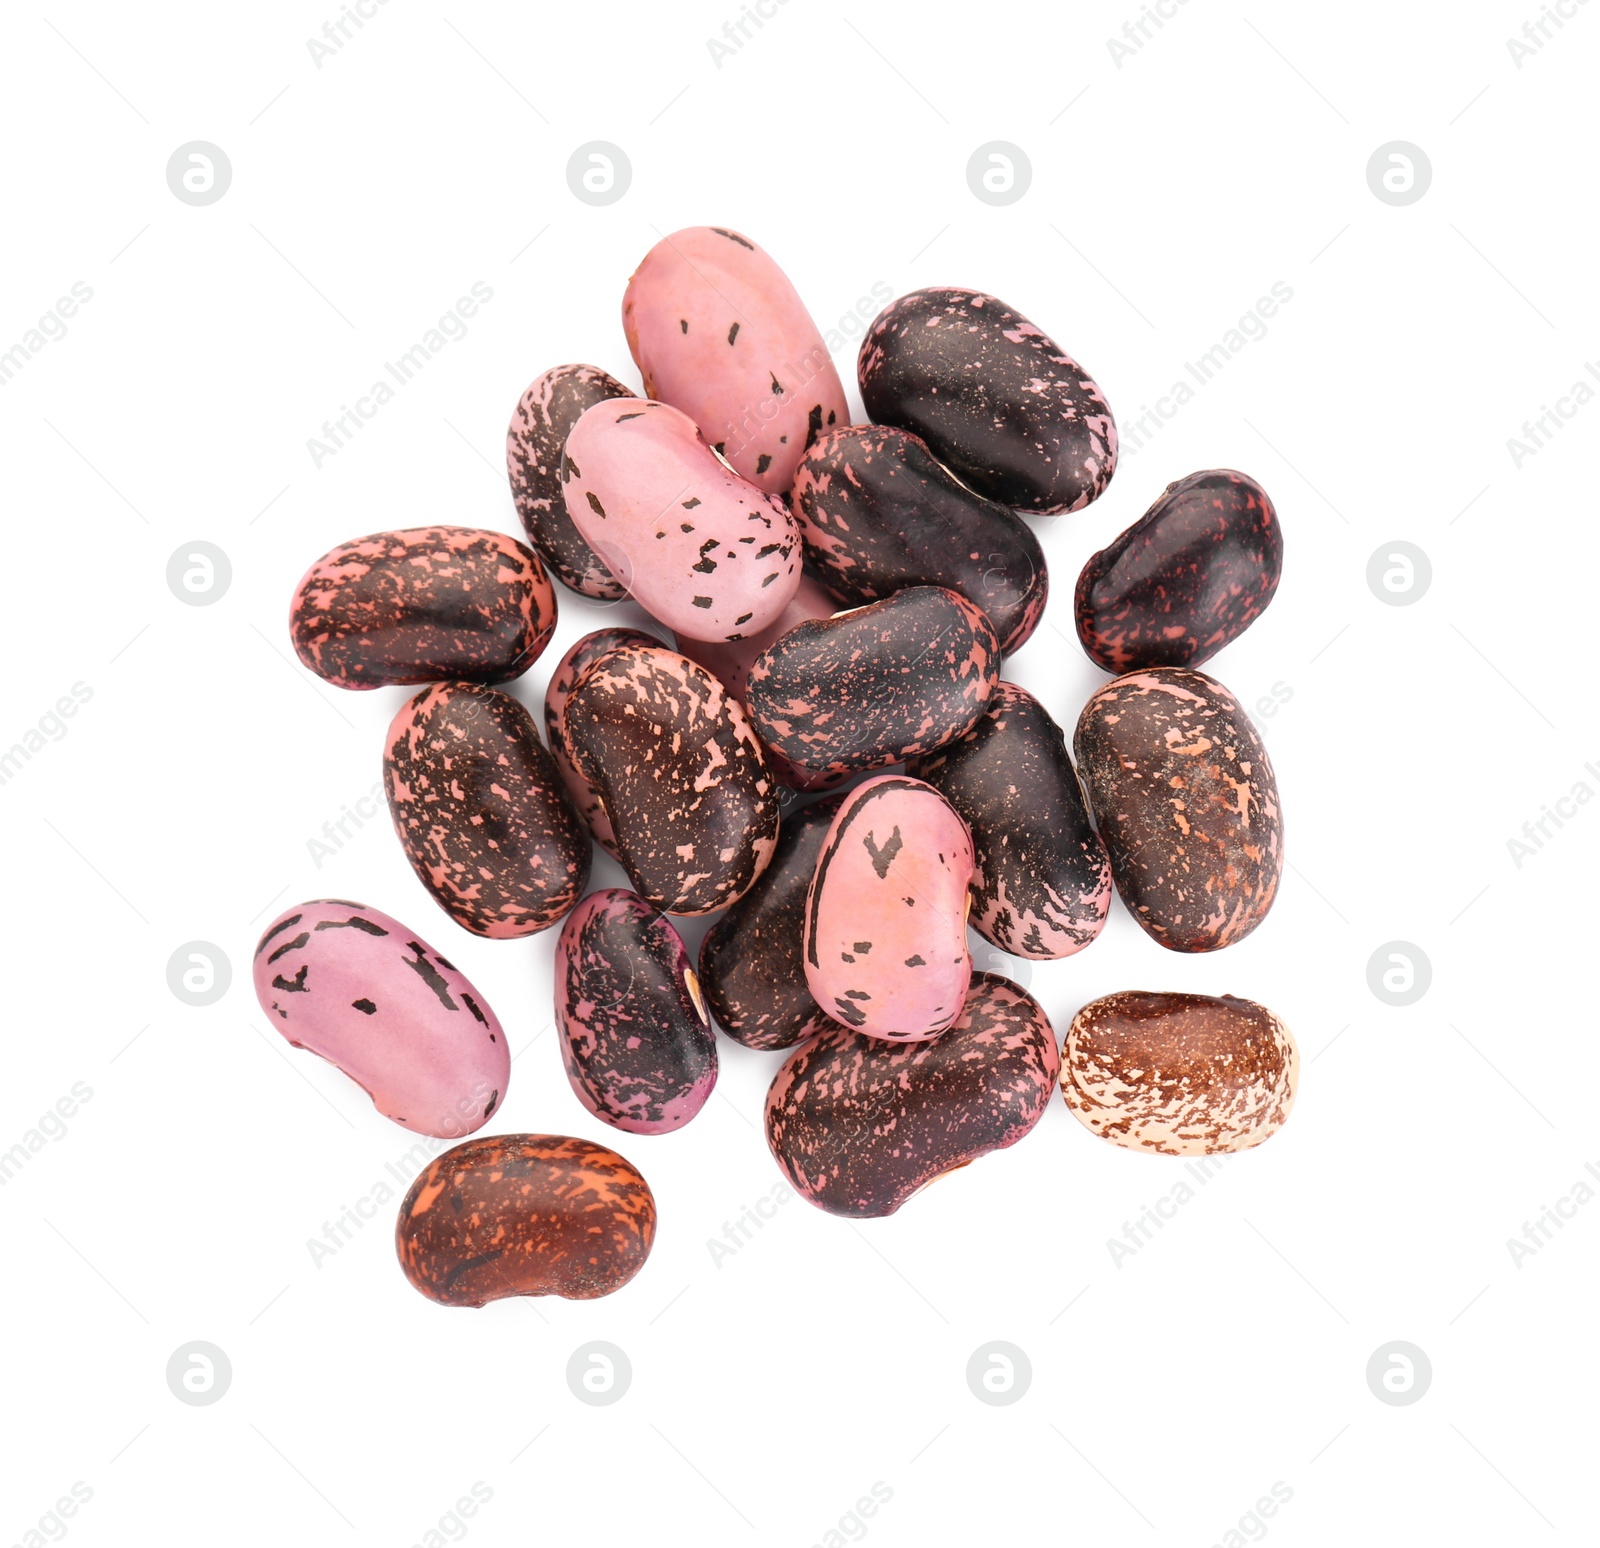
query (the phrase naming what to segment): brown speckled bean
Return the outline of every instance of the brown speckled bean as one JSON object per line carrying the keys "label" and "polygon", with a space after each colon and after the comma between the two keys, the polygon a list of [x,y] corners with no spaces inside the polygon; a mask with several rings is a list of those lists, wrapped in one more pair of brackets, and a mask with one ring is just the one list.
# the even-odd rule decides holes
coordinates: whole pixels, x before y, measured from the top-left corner
{"label": "brown speckled bean", "polygon": [[441,1154],[415,1179],[401,1203],[396,1226],[396,1248],[405,1277],[425,1296],[444,1305],[478,1307],[506,1297],[554,1295],[579,1301],[613,1293],[636,1275],[649,1255],[656,1229],[656,1205],[650,1189],[639,1171],[612,1149],[584,1139],[538,1134],[509,1134],[472,1139]]}
{"label": "brown speckled bean", "polygon": [[1067,1106],[1091,1131],[1122,1147],[1179,1157],[1245,1150],[1263,1142],[1281,1127],[1293,1106],[1299,1079],[1299,1054],[1290,1030],[1264,1006],[1231,996],[1136,992],[1113,993],[1084,1006],[1073,1020],[1064,1052],[1061,1079]]}
{"label": "brown speckled bean", "polygon": [[1106,684],[1090,698],[1078,721],[1073,749],[1087,799],[1108,852],[1118,892],[1138,923],[1158,944],[1180,952],[1206,952],[1226,947],[1249,935],[1264,919],[1276,895],[1283,861],[1283,823],[1274,771],[1256,729],[1232,693],[1216,680],[1191,669],[1163,667],[1125,675]]}

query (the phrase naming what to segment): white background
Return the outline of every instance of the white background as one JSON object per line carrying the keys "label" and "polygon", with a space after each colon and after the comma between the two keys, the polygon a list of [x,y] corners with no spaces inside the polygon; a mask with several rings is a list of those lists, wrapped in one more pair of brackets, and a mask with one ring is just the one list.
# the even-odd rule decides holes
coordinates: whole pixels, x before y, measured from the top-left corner
{"label": "white background", "polygon": [[[4,19],[2,351],[80,280],[94,298],[0,390],[9,645],[2,746],[22,737],[78,681],[93,698],[0,792],[9,898],[0,1149],[19,1141],[80,1080],[93,1096],[4,1186],[3,1543],[17,1542],[76,1480],[94,1492],[66,1527],[78,1543],[419,1543],[477,1480],[493,1491],[466,1536],[487,1543],[823,1543],[830,1529],[880,1542],[1220,1543],[1276,1481],[1293,1491],[1266,1533],[1284,1543],[1591,1541],[1598,1202],[1517,1268],[1505,1243],[1600,1160],[1590,972],[1599,812],[1589,804],[1518,868],[1506,843],[1600,761],[1591,659],[1596,405],[1518,469],[1505,444],[1595,360],[1593,89],[1600,6],[1584,7],[1518,70],[1506,46],[1534,4],[1309,6],[1193,0],[1118,69],[1105,44],[1139,8],[787,4],[719,70],[706,47],[735,6],[385,5],[319,70],[305,44],[337,12],[328,4],[18,7]],[[589,360],[638,385],[618,323],[626,277],[660,233],[728,223],[766,245],[828,328],[876,283],[987,288],[1038,322],[1089,368],[1126,428],[1278,280],[1294,298],[1078,515],[1039,522],[1056,590],[1046,624],[1007,668],[1068,726],[1098,681],[1069,624],[1074,575],[1174,477],[1213,465],[1246,469],[1272,492],[1287,536],[1286,575],[1274,606],[1209,668],[1250,704],[1290,691],[1261,726],[1281,778],[1291,867],[1269,921],[1225,954],[1166,955],[1117,906],[1100,942],[1032,978],[1059,1034],[1085,1000],[1125,987],[1238,993],[1271,1005],[1296,1031],[1306,1064],[1299,1106],[1279,1137],[1234,1161],[1120,1268],[1106,1242],[1176,1185],[1181,1166],[1097,1141],[1059,1103],[1021,1145],[945,1179],[891,1220],[851,1225],[794,1199],[720,1267],[706,1243],[779,1181],[756,1123],[778,1057],[723,1044],[719,1092],[688,1130],[667,1138],[618,1137],[579,1109],[549,1030],[553,939],[485,942],[449,924],[413,878],[381,812],[319,868],[307,842],[372,788],[398,691],[340,693],[294,664],[284,624],[292,586],[313,558],[348,536],[438,521],[518,529],[503,470],[503,431],[521,388],[552,363]],[[267,1032],[247,981],[254,936],[280,908],[320,894],[359,898],[413,923],[485,990],[520,1052],[496,1127],[615,1140],[655,1188],[661,1229],[647,1269],[613,1298],[443,1310],[409,1288],[392,1254],[392,1204],[319,1268],[306,1245],[414,1144],[336,1073]],[[494,299],[350,445],[316,469],[305,443],[479,280]],[[572,1350],[601,1338],[628,1352],[634,1385],[614,1407],[580,1405],[563,1377]],[[1028,1351],[1033,1386],[1014,1406],[982,1406],[964,1382],[968,1356],[995,1338]],[[595,138],[626,149],[634,182],[619,203],[592,209],[567,190],[566,158]],[[185,1407],[166,1388],[168,1355],[197,1338],[227,1351],[233,1385],[215,1406]],[[967,157],[995,138],[1023,146],[1034,168],[1026,197],[995,209],[968,192]],[[170,554],[199,538],[226,551],[234,579],[215,606],[181,606],[164,580]],[[1366,1387],[1368,1356],[1395,1339],[1427,1351],[1433,1386],[1414,1406],[1386,1407]],[[1367,158],[1395,138],[1421,145],[1434,167],[1426,197],[1397,209],[1368,190]],[[1434,968],[1426,997],[1397,1010],[1368,990],[1367,959],[1393,939],[1420,945]],[[1430,556],[1433,585],[1414,606],[1384,606],[1366,585],[1368,556],[1399,539]],[[168,992],[168,956],[196,938],[224,948],[235,982],[204,1010]],[[233,185],[203,209],[168,192],[167,158],[195,138],[227,151]],[[557,641],[513,691],[535,707],[561,650],[610,614],[562,594]],[[876,1481],[893,1495],[870,1520],[846,1516]]]}

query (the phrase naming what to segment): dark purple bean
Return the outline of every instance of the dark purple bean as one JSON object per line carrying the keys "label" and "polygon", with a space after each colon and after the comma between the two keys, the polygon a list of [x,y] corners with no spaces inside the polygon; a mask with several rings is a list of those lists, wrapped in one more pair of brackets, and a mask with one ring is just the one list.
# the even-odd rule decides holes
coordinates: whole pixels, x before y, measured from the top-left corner
{"label": "dark purple bean", "polygon": [[507,434],[507,467],[514,500],[528,538],[563,584],[584,595],[601,600],[617,600],[627,592],[580,534],[567,511],[560,473],[567,433],[585,411],[596,403],[614,398],[636,396],[625,385],[593,365],[569,364],[547,370],[530,385],[517,404]]}
{"label": "dark purple bean", "polygon": [[908,762],[907,774],[930,784],[948,799],[971,829],[975,853],[970,923],[984,938],[1005,951],[1028,958],[1065,958],[1096,939],[1106,920],[1113,886],[1105,846],[1092,828],[1061,729],[1033,696],[1012,683],[1001,681],[974,727],[935,753]]}
{"label": "dark purple bean", "polygon": [[819,773],[845,773],[884,767],[939,746],[968,729],[978,717],[998,678],[1001,657],[994,629],[982,611],[960,594],[941,587],[916,586],[854,611],[798,625],[767,649],[751,667],[746,702],[763,741],[799,767]]}
{"label": "dark purple bean", "polygon": [[1145,515],[1086,563],[1076,584],[1075,613],[1078,636],[1091,660],[1113,674],[1153,666],[1198,666],[1239,636],[1269,604],[1279,583],[1284,541],[1272,502],[1258,483],[1243,474],[1223,469],[1197,472],[1171,484]]}
{"label": "dark purple bean", "polygon": [[566,734],[576,767],[596,792],[613,830],[617,855],[638,892],[655,907],[674,914],[701,914],[723,907],[746,891],[769,861],[776,842],[779,809],[776,783],[745,711],[710,673],[680,654],[660,647],[629,646],[606,653],[585,671],[564,707]]}
{"label": "dark purple bean", "polygon": [[832,1024],[813,998],[805,977],[802,941],[807,896],[827,834],[842,797],[837,795],[788,813],[781,817],[777,847],[769,865],[751,888],[721,917],[704,938],[699,956],[700,984],[717,1024],[738,1042],[756,1049],[786,1049]]}
{"label": "dark purple bean", "polygon": [[384,757],[384,782],[394,827],[413,870],[441,908],[468,931],[493,938],[523,937],[555,924],[571,909],[588,881],[592,853],[587,836],[564,796],[559,770],[541,742],[529,712],[511,696],[480,684],[431,685],[402,706],[389,728]]}
{"label": "dark purple bean", "polygon": [[1004,505],[1041,515],[1081,509],[1103,493],[1115,469],[1118,442],[1114,420],[1099,387],[1076,362],[1031,322],[992,296],[966,289],[939,287],[915,291],[889,304],[869,329],[858,355],[858,376],[866,413],[875,423],[897,426],[923,438],[935,457],[972,489]]}
{"label": "dark purple bean", "polygon": [[808,564],[834,595],[849,607],[876,601],[912,584],[944,586],[965,596],[988,614],[1004,653],[1016,651],[1032,634],[1046,606],[1048,579],[1043,553],[1031,528],[1009,509],[967,489],[939,464],[919,437],[892,427],[853,424],[826,433],[805,453],[790,497],[801,524]]}
{"label": "dark purple bean", "polygon": [[573,1090],[592,1114],[614,1127],[638,1134],[662,1134],[682,1127],[700,1111],[715,1085],[718,1067],[715,1039],[683,941],[669,921],[636,894],[619,888],[590,893],[569,916],[558,941],[555,966],[555,1007],[564,1064]]}
{"label": "dark purple bean", "polygon": [[1059,1074],[1060,1058],[1053,1030],[1040,1005],[1016,985],[996,974],[976,974],[960,1020],[935,1040],[895,1045],[836,1026],[795,1051],[780,1068],[767,1097],[765,1122],[769,1146],[785,1176],[802,1196],[828,1213],[859,1218],[890,1216],[928,1182],[1025,1137],[1045,1112]]}
{"label": "dark purple bean", "polygon": [[615,838],[596,789],[581,774],[574,763],[565,730],[565,705],[585,672],[605,654],[626,645],[660,646],[660,639],[631,627],[612,627],[591,632],[581,637],[560,660],[548,683],[543,704],[543,716],[549,746],[571,802],[596,841],[615,858]]}

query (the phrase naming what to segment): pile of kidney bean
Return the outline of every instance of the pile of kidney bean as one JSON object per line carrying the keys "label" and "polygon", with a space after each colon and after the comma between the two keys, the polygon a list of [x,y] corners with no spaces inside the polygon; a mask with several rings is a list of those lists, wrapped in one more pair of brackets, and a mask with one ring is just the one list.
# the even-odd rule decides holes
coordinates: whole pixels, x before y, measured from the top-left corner
{"label": "pile of kidney bean", "polygon": [[[887,1216],[934,1178],[1023,1138],[1057,1089],[1086,1128],[1119,1146],[1181,1157],[1259,1145],[1285,1122],[1299,1081],[1295,1040],[1270,1010],[1231,996],[1125,991],[1083,1006],[1061,1045],[1039,1002],[1006,977],[973,970],[968,931],[1019,959],[1063,959],[1096,941],[1116,892],[1147,936],[1175,953],[1217,951],[1253,932],[1273,904],[1283,863],[1281,810],[1269,755],[1236,697],[1199,667],[1252,623],[1278,586],[1283,539],[1271,499],[1244,473],[1210,469],[1180,479],[1079,574],[1072,606],[1084,652],[1108,674],[1067,737],[1043,703],[1001,673],[1042,619],[1049,581],[1033,518],[1079,511],[1105,492],[1117,465],[1117,428],[1094,380],[1040,328],[989,294],[940,286],[900,297],[875,318],[857,359],[867,424],[853,424],[834,364],[794,287],[764,250],[733,230],[693,227],[659,241],[628,282],[622,318],[645,397],[591,365],[555,366],[522,394],[508,431],[509,482],[528,541],[455,525],[381,532],[342,543],[314,563],[293,595],[290,636],[304,666],[343,689],[421,684],[388,728],[382,772],[396,835],[421,884],[456,926],[481,937],[516,939],[558,926],[554,1015],[570,1087],[593,1117],[631,1136],[670,1133],[697,1117],[718,1079],[716,1028],[747,1047],[784,1053],[766,1098],[765,1135],[784,1177],[815,1206],[848,1217]],[[286,910],[260,939],[253,972],[260,1004],[284,1038],[337,1064],[398,1125],[459,1142],[419,1174],[399,1209],[396,1250],[414,1287],[444,1305],[478,1305],[507,1295],[603,1296],[638,1273],[655,1237],[656,1201],[639,1170],[604,1144],[551,1134],[476,1135],[504,1102],[511,1062],[501,1022],[461,972],[408,925],[363,904],[325,898]],[[536,718],[504,688],[541,657],[558,617],[552,577],[584,598],[637,601],[671,640],[628,626],[588,633],[557,664]],[[632,887],[588,891],[593,841],[618,860]],[[694,964],[671,918],[719,913]]]}

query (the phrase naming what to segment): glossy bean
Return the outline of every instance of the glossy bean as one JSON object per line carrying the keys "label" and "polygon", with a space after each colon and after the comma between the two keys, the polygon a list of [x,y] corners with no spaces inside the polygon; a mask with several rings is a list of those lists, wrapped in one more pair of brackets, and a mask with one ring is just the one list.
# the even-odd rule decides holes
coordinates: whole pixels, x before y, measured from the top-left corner
{"label": "glossy bean", "polygon": [[478,935],[500,938],[530,935],[559,921],[574,905],[587,882],[592,857],[587,834],[564,797],[560,772],[540,740],[529,712],[511,696],[484,685],[455,683],[431,685],[402,706],[389,727],[382,767],[393,826],[414,872],[442,909],[464,928]]}
{"label": "glossy bean", "polygon": [[737,232],[717,227],[692,227],[668,235],[652,248],[631,278],[623,302],[623,329],[649,395],[684,411],[742,476],[772,494],[786,494],[799,456],[822,429],[849,420],[844,390],[825,344],[792,283],[764,250]]}
{"label": "glossy bean", "polygon": [[859,785],[841,801],[825,840],[808,894],[804,924],[804,969],[812,996],[830,1017],[872,1037],[909,1040],[937,1037],[959,1017],[972,969],[965,931],[974,852],[966,825],[945,798],[927,784],[900,776],[882,776]]}
{"label": "glossy bean", "polygon": [[973,728],[935,753],[908,761],[907,774],[930,784],[949,800],[971,830],[975,856],[971,924],[987,941],[1016,956],[1044,959],[1068,957],[1093,942],[1105,924],[1112,892],[1111,871],[1104,844],[1091,825],[1061,729],[1032,694],[1002,680]]}
{"label": "glossy bean", "polygon": [[271,1027],[294,1047],[307,1049],[336,1066],[365,1090],[380,1113],[413,1132],[453,1138],[476,1131],[501,1104],[509,1079],[510,1057],[502,1027],[486,1001],[458,969],[407,927],[383,912],[343,900],[321,899],[289,908],[267,927],[256,949],[252,970],[256,997]]}
{"label": "glossy bean", "polygon": [[507,1297],[552,1295],[581,1301],[613,1293],[640,1272],[654,1243],[657,1215],[652,1191],[638,1170],[615,1151],[585,1139],[539,1134],[485,1136],[456,1146],[436,1158],[416,1178],[402,1201],[396,1224],[396,1249],[403,1273],[419,1292],[442,1305],[476,1307]]}
{"label": "glossy bean", "polygon": [[1004,651],[1009,655],[1028,641],[1043,614],[1048,592],[1048,575],[1042,550],[1031,528],[1011,510],[968,489],[941,466],[917,436],[893,427],[857,425],[826,432],[807,453],[797,471],[791,502],[800,523],[808,561],[832,594],[848,607],[876,601],[910,585],[928,584],[953,589],[985,611]]}
{"label": "glossy bean", "polygon": [[1195,473],[1171,484],[1144,516],[1086,562],[1075,589],[1075,626],[1086,653],[1098,665],[1115,674],[1153,666],[1198,666],[1235,639],[1260,615],[1274,596],[1282,572],[1283,538],[1273,504],[1261,486],[1244,474],[1224,469]]}
{"label": "glossy bean", "polygon": [[530,543],[537,549],[557,579],[579,593],[602,601],[624,597],[625,590],[581,535],[568,513],[561,478],[562,460],[567,435],[582,413],[599,401],[636,396],[624,384],[592,365],[558,365],[535,379],[517,403],[507,434],[507,468],[515,504]]}
{"label": "glossy bean", "polygon": [[828,1213],[859,1218],[888,1216],[935,1179],[1022,1139],[1044,1114],[1059,1074],[1059,1054],[1051,1025],[1038,1003],[1009,980],[985,972],[975,976],[960,1019],[937,1039],[897,1046],[835,1027],[801,1047],[780,1068],[767,1097],[765,1125],[770,1150],[797,1192]]}
{"label": "glossy bean", "polygon": [[298,584],[291,606],[290,632],[295,651],[306,668],[338,687],[360,689],[451,680],[498,684],[521,675],[543,653],[558,617],[554,593],[537,554],[514,538],[488,529],[437,526],[376,534],[339,545],[316,562]]}
{"label": "glossy bean", "polygon": [[669,921],[635,894],[618,888],[590,893],[569,916],[558,941],[555,966],[555,1011],[565,1069],[574,1092],[591,1113],[614,1128],[640,1134],[662,1134],[682,1127],[700,1111],[716,1083],[718,1064],[714,1034],[684,944]]}
{"label": "glossy bean", "polygon": [[762,630],[782,614],[800,578],[801,546],[794,520],[783,500],[744,480],[707,445],[688,416],[660,402],[620,400],[600,403],[586,411],[569,433],[563,467],[567,507],[583,537],[641,605],[672,630],[706,640],[728,641]]}
{"label": "glossy bean", "polygon": [[1091,696],[1078,721],[1073,747],[1088,803],[1107,848],[1117,889],[1136,922],[1159,944],[1180,952],[1205,952],[1225,947],[1249,935],[1265,918],[1276,896],[1283,863],[1283,824],[1275,773],[1255,727],[1232,693],[1215,679],[1187,668],[1159,667],[1115,678]]}
{"label": "glossy bean", "polygon": [[966,732],[981,714],[1000,672],[1000,653],[994,629],[980,608],[946,588],[917,586],[856,610],[798,625],[767,648],[751,666],[747,694],[750,713],[763,741],[803,770],[831,775],[884,767],[931,750]]}
{"label": "glossy bean", "polygon": [[1104,492],[1116,468],[1118,433],[1103,394],[1084,369],[1033,323],[989,294],[949,286],[915,291],[891,303],[876,319],[858,351],[858,378],[867,415],[876,423],[897,426],[924,439],[934,456],[974,491],[1015,509],[1047,515],[1081,509]]}
{"label": "glossy bean", "polygon": [[772,856],[778,825],[777,787],[745,711],[708,672],[683,656],[663,648],[629,646],[605,654],[585,671],[564,707],[566,734],[576,767],[596,792],[612,828],[618,857],[637,891],[654,906],[673,914],[703,914],[732,902],[752,884]]}

